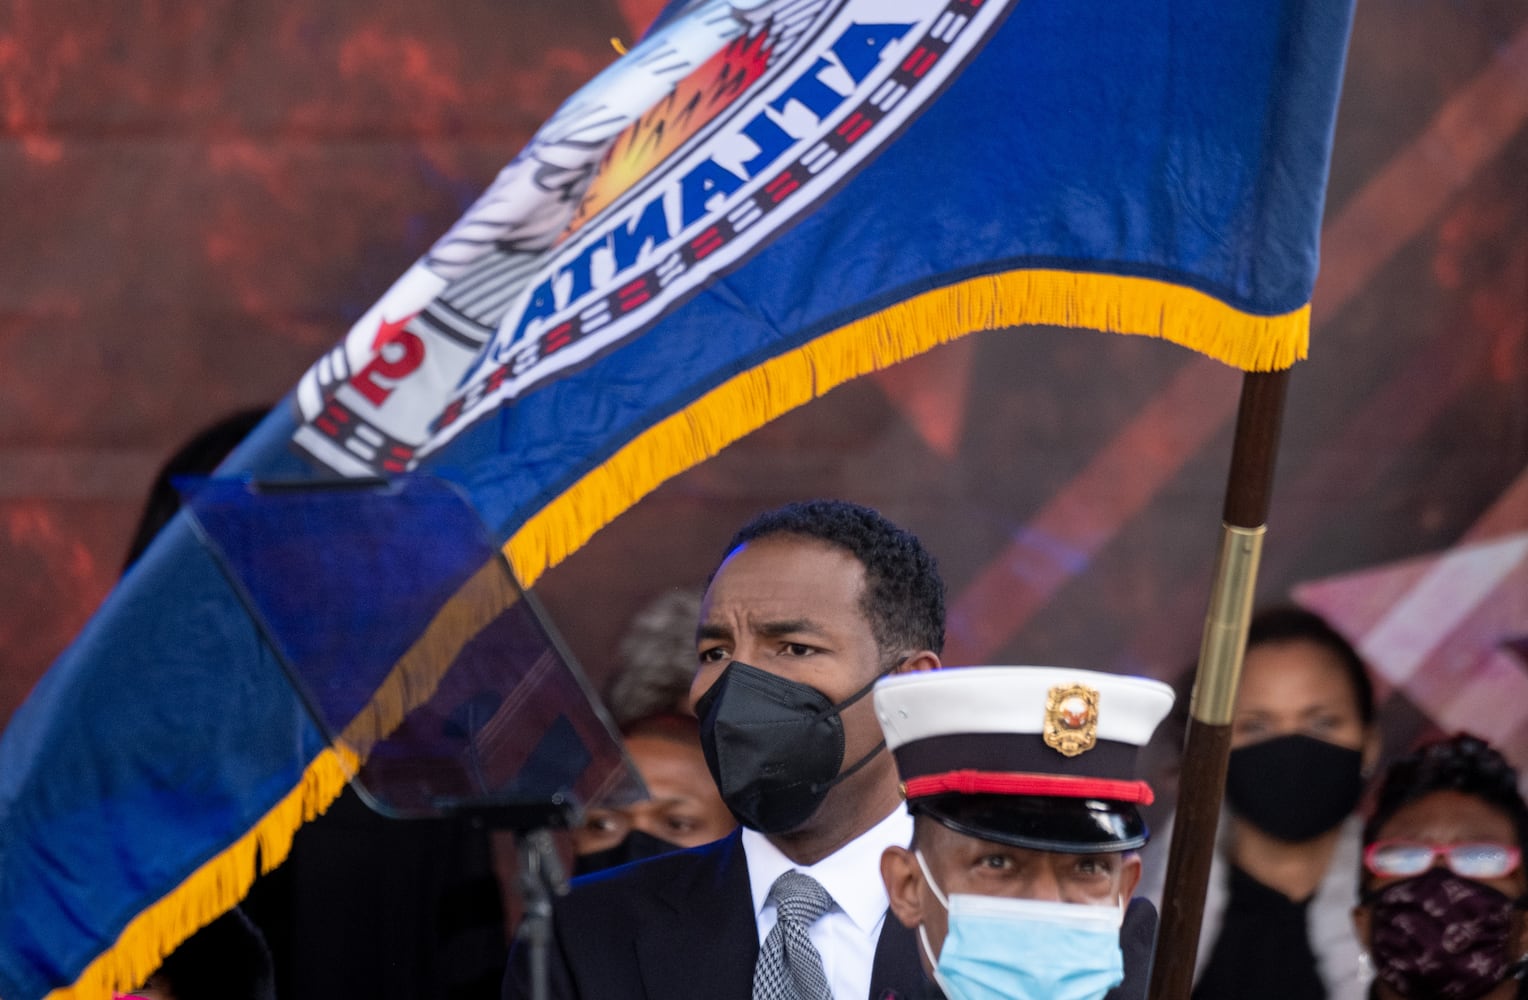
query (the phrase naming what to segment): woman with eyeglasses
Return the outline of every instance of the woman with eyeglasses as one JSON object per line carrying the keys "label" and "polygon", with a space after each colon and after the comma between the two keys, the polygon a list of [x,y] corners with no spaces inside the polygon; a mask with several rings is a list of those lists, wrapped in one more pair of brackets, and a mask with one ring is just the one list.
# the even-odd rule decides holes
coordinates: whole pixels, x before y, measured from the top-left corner
{"label": "woman with eyeglasses", "polygon": [[1370,996],[1376,1000],[1511,1000],[1528,996],[1522,977],[1528,968],[1528,881],[1521,858],[1528,845],[1528,807],[1518,789],[1518,776],[1499,753],[1478,738],[1462,735],[1424,748],[1397,762],[1387,773],[1364,835],[1364,864],[1354,922],[1375,977]]}

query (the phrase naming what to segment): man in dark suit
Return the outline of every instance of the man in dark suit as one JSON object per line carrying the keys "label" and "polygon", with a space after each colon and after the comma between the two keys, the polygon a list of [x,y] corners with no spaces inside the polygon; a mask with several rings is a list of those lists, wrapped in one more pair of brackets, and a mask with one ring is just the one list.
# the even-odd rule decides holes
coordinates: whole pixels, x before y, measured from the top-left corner
{"label": "man in dark suit", "polygon": [[1051,667],[971,667],[886,679],[877,684],[873,700],[916,824],[912,843],[886,849],[880,866],[895,917],[917,935],[927,985],[900,997],[1002,998],[1021,1000],[1145,1000],[1155,915],[1148,901],[1130,899],[1142,872],[1138,854],[1150,835],[1137,807],[1153,800],[1148,784],[1135,779],[1137,754],[1174,703],[1170,686],[1143,678]]}
{"label": "man in dark suit", "polygon": [[[877,868],[885,847],[908,843],[913,829],[868,696],[878,677],[937,669],[944,636],[944,590],[933,560],[917,540],[870,509],[838,501],[812,501],[765,513],[738,532],[706,591],[697,636],[699,664],[691,695],[701,722],[708,767],[742,830],[716,843],[579,880],[554,910],[548,969],[552,997],[588,1000],[743,1000],[747,998],[870,1000],[916,989],[922,980],[913,933],[887,914],[887,899]],[[517,946],[505,980],[505,998],[530,998],[528,949]],[[798,923],[803,905],[814,911]]]}

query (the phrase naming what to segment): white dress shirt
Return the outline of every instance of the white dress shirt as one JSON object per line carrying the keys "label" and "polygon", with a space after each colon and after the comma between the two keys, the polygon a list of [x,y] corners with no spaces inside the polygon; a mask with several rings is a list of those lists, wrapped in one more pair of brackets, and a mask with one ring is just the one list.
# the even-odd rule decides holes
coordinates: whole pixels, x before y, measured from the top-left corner
{"label": "white dress shirt", "polygon": [[818,881],[834,899],[834,905],[809,928],[809,937],[823,959],[825,973],[835,1000],[867,1000],[875,952],[889,903],[880,872],[880,859],[887,846],[909,846],[914,823],[901,803],[895,810],[871,829],[814,865],[803,867],[792,862],[762,834],[744,827],[741,838],[747,865],[760,946],[776,923],[776,905],[766,901],[774,881],[787,870],[798,870]]}

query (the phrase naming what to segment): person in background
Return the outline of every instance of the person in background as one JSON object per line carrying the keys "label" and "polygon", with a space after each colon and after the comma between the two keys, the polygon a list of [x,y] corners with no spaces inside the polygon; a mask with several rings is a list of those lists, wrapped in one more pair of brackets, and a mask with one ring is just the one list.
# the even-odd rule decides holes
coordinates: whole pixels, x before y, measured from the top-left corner
{"label": "person in background", "polygon": [[618,726],[624,729],[637,721],[667,713],[690,714],[689,691],[695,672],[694,634],[704,588],[687,587],[668,590],[654,598],[637,612],[619,641],[620,669],[609,685],[604,698]]}
{"label": "person in background", "polygon": [[701,750],[699,722],[692,716],[667,711],[623,726],[625,746],[650,796],[629,806],[589,809],[580,828],[573,833],[576,876],[689,847],[696,847],[727,836],[737,825],[715,787]]}
{"label": "person in background", "polygon": [[1120,1000],[1146,997],[1155,919],[1150,902],[1130,899],[1142,873],[1138,852],[1150,835],[1136,806],[1152,801],[1151,787],[1135,778],[1136,753],[1173,705],[1169,686],[1147,679],[1051,667],[966,667],[884,679],[875,687],[875,708],[899,771],[915,826],[911,846],[886,848],[880,866],[894,915],[917,934],[924,969],[948,1000]]}
{"label": "person in background", "polygon": [[689,707],[689,689],[695,673],[695,632],[703,589],[692,587],[666,590],[640,609],[619,641],[621,668],[607,687],[604,701],[621,730],[628,754],[649,792],[649,799],[625,807],[591,807],[572,837],[575,876],[714,841],[731,832],[736,825],[716,789],[702,754],[699,725]]}
{"label": "person in background", "polygon": [[[1350,643],[1318,615],[1294,606],[1278,606],[1261,611],[1252,619],[1234,719],[1221,828],[1207,892],[1198,952],[1195,1000],[1360,1000],[1359,945],[1349,920],[1352,878],[1360,863],[1361,821],[1356,814],[1367,778],[1379,759],[1373,688],[1364,664]],[[1166,865],[1157,855],[1144,894],[1159,900]]]}
{"label": "person in background", "polygon": [[1528,848],[1528,806],[1519,790],[1518,775],[1498,752],[1476,737],[1460,735],[1418,750],[1394,763],[1382,782],[1373,814],[1364,828],[1364,862],[1354,923],[1375,977],[1370,995],[1375,1000],[1511,1000],[1528,996],[1523,977],[1528,970],[1528,884],[1521,859]]}
{"label": "person in background", "polygon": [[150,488],[124,560],[123,573],[128,571],[183,505],[174,481],[179,478],[211,475],[222,462],[259,424],[267,414],[269,408],[254,408],[237,411],[220,418],[200,430],[182,444],[160,468]]}
{"label": "person in background", "polygon": [[223,914],[188,938],[168,956],[141,988],[117,997],[147,1000],[275,1000],[274,974],[271,954],[260,932],[239,909],[235,908]]}

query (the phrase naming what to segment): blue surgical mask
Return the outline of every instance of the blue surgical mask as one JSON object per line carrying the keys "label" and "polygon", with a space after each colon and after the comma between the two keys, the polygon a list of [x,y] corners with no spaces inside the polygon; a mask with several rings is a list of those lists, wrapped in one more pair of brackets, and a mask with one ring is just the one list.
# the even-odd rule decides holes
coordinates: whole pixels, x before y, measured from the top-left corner
{"label": "blue surgical mask", "polygon": [[923,925],[919,927],[920,944],[934,969],[934,977],[948,1000],[1098,1000],[1123,980],[1123,954],[1118,940],[1123,908],[954,893],[946,898],[930,874],[921,852],[914,852],[927,883],[948,914],[947,931],[939,956],[934,957]]}

